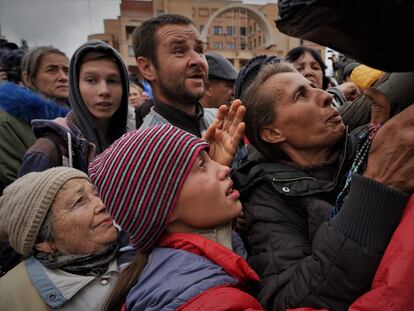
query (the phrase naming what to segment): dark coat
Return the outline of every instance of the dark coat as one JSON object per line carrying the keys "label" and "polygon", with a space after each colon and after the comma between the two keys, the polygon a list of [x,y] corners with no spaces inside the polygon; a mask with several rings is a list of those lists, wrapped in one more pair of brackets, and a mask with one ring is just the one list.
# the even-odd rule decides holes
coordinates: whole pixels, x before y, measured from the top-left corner
{"label": "dark coat", "polygon": [[330,212],[352,162],[356,147],[356,138],[350,135],[344,145],[340,159],[341,164],[334,181],[319,180],[294,167],[280,163],[249,162],[240,168],[233,176],[237,186],[240,190],[247,223],[247,238],[250,255],[248,262],[262,279],[258,293],[259,300],[266,309],[279,311],[302,306],[307,306],[337,310],[345,310],[358,297],[369,289],[376,270],[386,246],[399,220],[408,197],[403,194],[374,181],[356,174],[352,178],[351,190],[345,203],[338,215],[328,221]]}

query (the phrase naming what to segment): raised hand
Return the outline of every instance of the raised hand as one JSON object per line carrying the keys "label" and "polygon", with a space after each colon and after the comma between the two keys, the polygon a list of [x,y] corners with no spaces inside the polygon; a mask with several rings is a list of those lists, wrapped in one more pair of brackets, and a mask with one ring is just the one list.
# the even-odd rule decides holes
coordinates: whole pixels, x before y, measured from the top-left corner
{"label": "raised hand", "polygon": [[236,153],[240,141],[245,129],[245,125],[243,121],[245,112],[245,108],[239,99],[232,102],[230,107],[223,105],[219,108],[214,121],[204,134],[202,138],[210,144],[210,149],[209,154],[212,159],[224,165],[230,166]]}
{"label": "raised hand", "polygon": [[383,124],[389,119],[390,115],[391,103],[387,96],[383,93],[377,89],[373,88],[369,88],[363,91],[364,95],[368,97],[372,101],[371,116],[371,123],[378,123]]}
{"label": "raised hand", "polygon": [[372,143],[364,176],[371,178],[395,189],[408,192],[413,192],[414,188],[414,106],[412,103],[410,106],[386,122],[378,131]]}

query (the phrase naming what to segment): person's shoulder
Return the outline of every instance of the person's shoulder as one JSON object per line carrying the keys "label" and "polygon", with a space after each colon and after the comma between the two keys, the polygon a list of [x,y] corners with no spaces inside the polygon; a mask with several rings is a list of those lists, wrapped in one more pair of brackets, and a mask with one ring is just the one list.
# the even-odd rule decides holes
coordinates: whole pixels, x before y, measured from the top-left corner
{"label": "person's shoulder", "polygon": [[153,110],[155,109],[151,109],[149,113],[144,117],[143,122],[139,129],[145,129],[151,127],[153,127],[159,125],[163,125],[169,123],[165,118],[158,113]]}

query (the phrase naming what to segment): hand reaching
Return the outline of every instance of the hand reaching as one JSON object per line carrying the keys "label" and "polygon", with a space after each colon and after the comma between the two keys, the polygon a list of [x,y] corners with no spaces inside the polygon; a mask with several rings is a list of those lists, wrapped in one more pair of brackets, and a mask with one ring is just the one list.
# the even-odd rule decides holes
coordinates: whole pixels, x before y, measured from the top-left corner
{"label": "hand reaching", "polygon": [[345,97],[347,101],[353,101],[358,98],[361,94],[361,92],[358,87],[354,82],[345,82],[341,84],[337,87],[341,90]]}
{"label": "hand reaching", "polygon": [[369,88],[363,91],[364,95],[369,98],[372,102],[371,117],[371,123],[379,123],[382,125],[389,119],[390,115],[391,104],[390,101],[386,95],[377,89],[373,88]]}
{"label": "hand reaching", "polygon": [[365,176],[375,180],[400,191],[413,192],[414,190],[414,105],[413,103],[410,106],[386,122],[378,131],[372,143],[368,159],[368,164],[364,174]]}
{"label": "hand reaching", "polygon": [[202,138],[210,144],[210,149],[209,154],[212,159],[221,164],[230,166],[236,153],[240,141],[245,129],[245,125],[243,121],[245,112],[245,108],[242,104],[240,100],[234,100],[230,107],[223,105],[219,108],[214,121],[204,134]]}

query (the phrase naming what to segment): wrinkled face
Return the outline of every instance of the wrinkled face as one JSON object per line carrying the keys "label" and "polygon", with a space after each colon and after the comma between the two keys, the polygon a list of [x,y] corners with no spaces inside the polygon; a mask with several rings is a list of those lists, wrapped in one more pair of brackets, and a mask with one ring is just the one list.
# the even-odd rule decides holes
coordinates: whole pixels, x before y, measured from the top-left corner
{"label": "wrinkled face", "polygon": [[69,60],[65,56],[58,54],[47,54],[42,57],[37,73],[32,82],[37,90],[41,93],[50,98],[67,99],[69,95],[68,82],[68,68]]}
{"label": "wrinkled face", "polygon": [[323,87],[323,74],[322,70],[323,70],[320,65],[313,57],[310,53],[306,52],[302,55],[302,56],[293,63],[294,67],[306,78],[310,81],[314,83],[318,88],[322,89]]}
{"label": "wrinkled face", "polygon": [[208,88],[208,92],[210,96],[209,102],[210,100],[212,104],[213,103],[212,107],[217,108],[221,106],[222,105],[229,105],[234,99],[234,81],[218,80],[210,80]]}
{"label": "wrinkled face", "polygon": [[82,64],[80,68],[79,83],[79,89],[83,100],[87,108],[92,115],[94,117],[99,120],[107,120],[111,118],[121,105],[122,95],[122,83],[119,69],[115,62],[107,59],[97,59],[88,61]]}
{"label": "wrinkled face", "polygon": [[154,86],[155,95],[163,101],[171,103],[179,102],[184,105],[193,105],[203,96],[205,89],[205,82],[207,77],[208,65],[204,55],[203,46],[200,36],[196,28],[192,25],[166,25],[159,28],[156,32],[157,55],[158,65],[156,76],[156,82]]}
{"label": "wrinkled face", "polygon": [[286,140],[285,142],[298,151],[309,150],[316,150],[333,146],[337,142],[342,138],[345,130],[345,126],[338,112],[332,106],[332,95],[321,89],[298,73],[292,72],[275,74],[263,84],[263,88],[276,88],[276,117],[274,123],[270,126],[280,131]]}
{"label": "wrinkled face", "polygon": [[211,228],[228,222],[238,216],[241,212],[241,204],[239,200],[239,192],[232,189],[233,182],[228,177],[230,169],[212,160],[204,150],[197,157],[189,174],[183,185],[175,208],[172,213],[172,218],[189,228]]}
{"label": "wrinkled face", "polygon": [[59,191],[55,198],[52,208],[52,234],[54,247],[63,254],[90,254],[101,250],[117,239],[117,231],[114,226],[111,216],[109,215],[94,186],[88,180],[80,178],[68,180]]}

